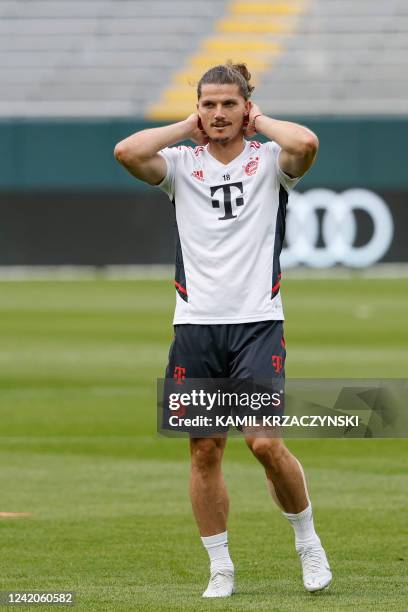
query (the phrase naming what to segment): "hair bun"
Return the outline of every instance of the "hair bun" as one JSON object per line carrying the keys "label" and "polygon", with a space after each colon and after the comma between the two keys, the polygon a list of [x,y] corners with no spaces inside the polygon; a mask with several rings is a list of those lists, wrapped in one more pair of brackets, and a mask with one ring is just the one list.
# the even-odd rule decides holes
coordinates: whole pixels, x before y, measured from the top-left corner
{"label": "hair bun", "polygon": [[251,75],[245,63],[236,63],[236,64],[231,61],[227,61],[226,64],[228,66],[232,69],[235,70],[243,76],[247,83],[249,92],[251,92],[255,89],[254,86],[250,86]]}

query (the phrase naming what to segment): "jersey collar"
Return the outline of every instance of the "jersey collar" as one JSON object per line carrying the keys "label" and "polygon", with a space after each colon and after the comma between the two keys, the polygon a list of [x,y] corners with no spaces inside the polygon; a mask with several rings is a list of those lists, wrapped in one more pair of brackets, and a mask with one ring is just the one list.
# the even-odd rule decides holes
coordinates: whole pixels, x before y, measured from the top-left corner
{"label": "jersey collar", "polygon": [[249,145],[249,141],[245,140],[245,145],[241,153],[230,161],[228,164],[225,164],[214,157],[209,151],[209,145],[208,143],[205,147],[206,152],[210,159],[222,167],[225,168],[229,167],[230,165],[236,163],[242,156],[243,158],[246,153]]}

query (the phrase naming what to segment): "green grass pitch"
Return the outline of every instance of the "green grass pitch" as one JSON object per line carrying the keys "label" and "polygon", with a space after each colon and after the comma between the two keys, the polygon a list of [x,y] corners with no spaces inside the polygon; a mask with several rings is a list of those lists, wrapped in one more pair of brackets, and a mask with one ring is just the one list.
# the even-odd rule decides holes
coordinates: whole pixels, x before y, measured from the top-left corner
{"label": "green grass pitch", "polygon": [[[163,374],[172,333],[171,320],[175,294],[170,281],[105,281],[72,282],[3,282],[0,286],[0,512],[32,512],[31,519],[0,519],[0,590],[75,590],[78,611],[185,610],[298,610],[406,610],[408,598],[407,467],[407,440],[293,440],[288,443],[305,466],[315,509],[315,520],[333,568],[334,580],[329,590],[314,596],[304,592],[290,528],[268,497],[262,471],[240,439],[230,439],[224,459],[231,504],[229,529],[231,553],[237,569],[237,594],[229,600],[203,601],[200,597],[208,579],[208,562],[193,521],[188,498],[187,440],[163,439],[155,433],[155,380]],[[283,292],[286,309],[287,375],[295,377],[406,377],[408,372],[408,280],[364,279],[358,277],[348,280],[285,280]]]}

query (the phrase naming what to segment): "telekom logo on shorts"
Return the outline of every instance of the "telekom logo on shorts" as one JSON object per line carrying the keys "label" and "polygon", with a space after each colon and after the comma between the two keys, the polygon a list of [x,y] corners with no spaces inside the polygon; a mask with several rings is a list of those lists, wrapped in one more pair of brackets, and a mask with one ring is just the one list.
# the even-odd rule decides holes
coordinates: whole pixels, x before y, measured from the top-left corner
{"label": "telekom logo on shorts", "polygon": [[278,374],[282,371],[283,367],[283,360],[281,356],[277,355],[272,355],[272,365],[276,373]]}
{"label": "telekom logo on shorts", "polygon": [[185,368],[181,366],[175,366],[173,376],[174,381],[175,379],[176,384],[182,384],[186,377],[186,368]]}

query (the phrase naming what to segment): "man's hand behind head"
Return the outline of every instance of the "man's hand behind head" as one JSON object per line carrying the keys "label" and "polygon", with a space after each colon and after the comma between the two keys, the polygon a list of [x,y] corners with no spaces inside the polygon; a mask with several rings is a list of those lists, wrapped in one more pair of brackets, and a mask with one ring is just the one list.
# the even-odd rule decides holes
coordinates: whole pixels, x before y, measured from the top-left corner
{"label": "man's hand behind head", "polygon": [[248,124],[245,131],[245,136],[249,138],[254,137],[257,133],[255,126],[255,119],[258,115],[262,115],[262,111],[260,110],[259,106],[251,101],[250,104],[250,110],[248,120]]}
{"label": "man's hand behind head", "polygon": [[193,113],[186,119],[186,123],[188,124],[190,129],[189,133],[188,138],[198,145],[206,145],[209,141],[208,137],[206,133],[202,128],[201,122],[198,113]]}

